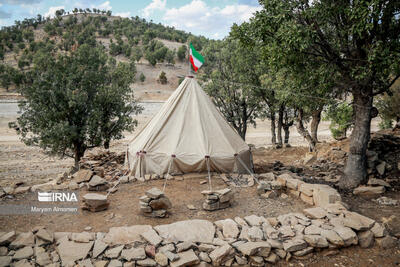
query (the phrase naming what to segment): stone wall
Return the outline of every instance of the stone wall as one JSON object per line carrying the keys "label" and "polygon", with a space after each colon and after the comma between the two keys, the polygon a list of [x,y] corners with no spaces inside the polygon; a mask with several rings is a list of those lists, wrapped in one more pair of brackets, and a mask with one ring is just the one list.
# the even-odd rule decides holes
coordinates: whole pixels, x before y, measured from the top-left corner
{"label": "stone wall", "polygon": [[0,234],[0,266],[61,266],[120,266],[226,266],[238,265],[249,266],[263,266],[267,263],[274,263],[280,260],[301,259],[317,251],[334,249],[355,245],[369,247],[376,243],[384,248],[397,246],[397,239],[388,235],[386,230],[382,225],[367,217],[347,210],[339,201],[324,206],[305,209],[302,213],[293,213],[267,218],[261,216],[251,215],[242,218],[238,217],[212,222],[205,220],[190,220],[152,227],[148,225],[140,225],[125,227],[113,227],[106,233],[83,232],[79,233],[57,232],[53,233],[44,228],[35,229],[31,232],[21,233],[9,232]]}

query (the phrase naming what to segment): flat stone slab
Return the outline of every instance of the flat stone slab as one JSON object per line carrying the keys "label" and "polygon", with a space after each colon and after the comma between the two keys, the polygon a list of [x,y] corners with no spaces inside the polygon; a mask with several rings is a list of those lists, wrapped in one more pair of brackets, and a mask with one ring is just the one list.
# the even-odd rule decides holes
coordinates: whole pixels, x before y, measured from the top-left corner
{"label": "flat stone slab", "polygon": [[307,243],[304,240],[300,239],[291,239],[293,240],[288,240],[283,243],[284,250],[288,252],[293,252],[301,250],[306,248],[307,247]]}
{"label": "flat stone slab", "polygon": [[92,247],[94,242],[84,243],[78,243],[65,239],[60,242],[60,243],[57,247],[57,251],[60,257],[63,264],[64,265],[75,262],[75,261],[84,259],[88,254]]}
{"label": "flat stone slab", "polygon": [[180,256],[179,260],[170,263],[170,265],[172,267],[177,267],[190,266],[196,264],[198,264],[200,261],[192,249],[191,249],[184,252],[178,253],[179,258]]}
{"label": "flat stone slab", "polygon": [[20,233],[13,242],[9,245],[10,249],[17,249],[21,248],[25,246],[34,246],[35,242],[33,233],[31,232],[27,232],[23,233]]}
{"label": "flat stone slab", "polygon": [[32,247],[28,246],[23,248],[22,248],[16,251],[13,257],[13,259],[18,260],[30,258],[32,255],[33,257],[33,251]]}
{"label": "flat stone slab", "polygon": [[342,219],[344,226],[350,227],[351,228],[357,231],[362,231],[367,230],[372,228],[375,222],[374,220],[362,215],[355,212],[345,212],[344,214],[344,218]]}
{"label": "flat stone slab", "polygon": [[270,252],[271,248],[271,246],[269,242],[263,241],[261,242],[248,242],[241,244],[240,244],[236,247],[243,255],[250,256],[256,254],[257,252],[261,252],[262,249],[263,253],[263,254],[267,254]]}
{"label": "flat stone slab", "polygon": [[360,195],[371,196],[383,194],[385,191],[385,187],[383,186],[359,186],[353,190],[353,194],[356,195]]}
{"label": "flat stone slab", "polygon": [[154,229],[152,229],[150,230],[145,232],[140,235],[148,242],[152,245],[156,247],[162,242],[162,238],[156,233]]}
{"label": "flat stone slab", "polygon": [[215,222],[216,226],[221,229],[225,238],[235,238],[238,236],[240,232],[236,222],[234,220],[230,219],[226,219],[224,220],[220,220]]}
{"label": "flat stone slab", "polygon": [[[229,244],[219,247],[211,252],[209,255],[209,257],[215,266],[219,266],[226,256],[227,256],[234,252],[234,250]],[[206,253],[205,255],[207,255]]]}
{"label": "flat stone slab", "polygon": [[136,226],[122,227],[112,227],[103,239],[103,243],[104,242],[110,245],[125,244],[127,244],[142,240],[141,235],[143,233],[151,230],[153,228],[149,225],[134,225]]}
{"label": "flat stone slab", "polygon": [[305,209],[303,210],[304,214],[308,216],[313,219],[321,219],[327,216],[328,212],[324,209],[320,207],[314,207],[316,208],[311,208]]}
{"label": "flat stone slab", "polygon": [[77,182],[75,183],[80,183],[89,181],[93,174],[94,173],[90,170],[82,169],[75,173],[74,176],[73,181]]}
{"label": "flat stone slab", "polygon": [[187,241],[205,243],[212,243],[215,233],[215,226],[210,221],[197,219],[195,220],[189,220],[177,222],[170,224],[155,226],[154,229],[158,232],[161,237],[167,241],[172,242],[183,242]]}
{"label": "flat stone slab", "polygon": [[146,196],[147,196],[152,199],[156,199],[162,196],[164,196],[164,194],[160,189],[156,188],[151,188],[151,189],[146,192],[145,191]]}

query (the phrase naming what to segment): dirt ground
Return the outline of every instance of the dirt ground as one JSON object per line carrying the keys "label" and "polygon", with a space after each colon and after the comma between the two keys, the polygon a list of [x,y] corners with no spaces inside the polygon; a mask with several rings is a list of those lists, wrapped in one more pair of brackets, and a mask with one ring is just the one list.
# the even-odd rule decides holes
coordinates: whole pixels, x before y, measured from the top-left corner
{"label": "dirt ground", "polygon": [[[275,199],[262,199],[257,196],[255,186],[248,188],[232,188],[234,195],[234,201],[232,207],[226,209],[210,212],[203,211],[201,207],[204,198],[200,192],[209,188],[208,184],[199,184],[204,179],[192,178],[181,181],[173,180],[168,181],[165,192],[173,205],[168,218],[150,218],[142,216],[139,211],[139,198],[152,187],[163,188],[164,180],[154,180],[141,183],[123,184],[119,186],[116,193],[109,195],[109,199],[111,204],[108,210],[96,213],[82,211],[78,214],[48,215],[26,215],[0,216],[0,230],[15,229],[19,231],[27,231],[38,225],[45,225],[53,231],[83,231],[85,227],[90,226],[96,231],[107,231],[111,227],[115,226],[149,224],[153,225],[164,224],[187,219],[206,219],[212,221],[229,218],[244,217],[253,214],[271,217],[286,213],[300,211],[309,206],[301,201],[290,198],[286,199],[279,198]],[[36,194],[31,193],[14,199],[2,201],[2,205],[15,204],[31,204],[36,202]],[[221,189],[227,187],[221,178],[212,177],[212,189]],[[197,210],[190,210],[186,205],[194,205]],[[86,194],[85,190],[80,190],[79,195]]]}

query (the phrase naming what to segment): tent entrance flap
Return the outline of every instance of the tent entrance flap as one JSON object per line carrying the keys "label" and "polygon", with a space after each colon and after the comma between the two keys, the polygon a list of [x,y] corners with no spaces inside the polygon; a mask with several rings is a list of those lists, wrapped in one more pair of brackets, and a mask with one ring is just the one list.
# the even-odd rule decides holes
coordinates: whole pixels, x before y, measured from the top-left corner
{"label": "tent entrance flap", "polygon": [[[129,144],[126,157],[129,168],[132,174],[138,177],[142,177],[146,174],[155,174],[162,175],[167,173],[170,165],[170,173],[208,172],[208,166],[211,172],[232,172],[247,173],[246,168],[253,170],[251,151],[248,146],[228,123],[215,106],[211,100],[194,78],[186,77],[158,112],[137,135]],[[240,157],[242,164],[235,157]]]}

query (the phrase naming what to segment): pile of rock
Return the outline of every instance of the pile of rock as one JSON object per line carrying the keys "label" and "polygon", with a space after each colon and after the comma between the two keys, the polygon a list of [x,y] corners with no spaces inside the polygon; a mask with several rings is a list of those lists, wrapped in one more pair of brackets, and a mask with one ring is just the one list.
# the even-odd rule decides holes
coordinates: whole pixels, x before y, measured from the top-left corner
{"label": "pile of rock", "polygon": [[107,196],[105,195],[100,194],[96,193],[88,193],[83,196],[83,204],[81,208],[84,210],[89,210],[87,211],[95,212],[102,211],[108,209],[108,208],[110,204],[107,199]]}
{"label": "pile of rock", "polygon": [[233,199],[233,194],[230,188],[224,188],[226,189],[216,190],[217,191],[206,190],[201,192],[206,198],[205,202],[203,204],[203,209],[208,211],[212,211],[226,208],[231,206],[231,202]]}
{"label": "pile of rock", "polygon": [[106,191],[108,188],[109,190],[109,183],[104,179],[97,175],[94,175],[87,184],[87,187],[89,191]]}
{"label": "pile of rock", "polygon": [[248,174],[230,173],[223,173],[219,175],[221,179],[225,182],[227,186],[240,187],[250,187],[254,185],[254,180],[252,176]]}
{"label": "pile of rock", "polygon": [[153,188],[145,192],[144,196],[140,197],[139,203],[142,214],[149,217],[154,217],[163,218],[167,216],[168,216],[168,210],[172,208],[172,205],[169,199],[165,196],[164,192],[163,192],[157,188]]}
{"label": "pile of rock", "polygon": [[[282,184],[272,179],[270,180],[261,180],[258,186],[257,187],[257,193],[260,197],[265,198],[274,198],[279,197],[282,191]],[[273,173],[269,173],[273,176],[274,178],[274,174]]]}

